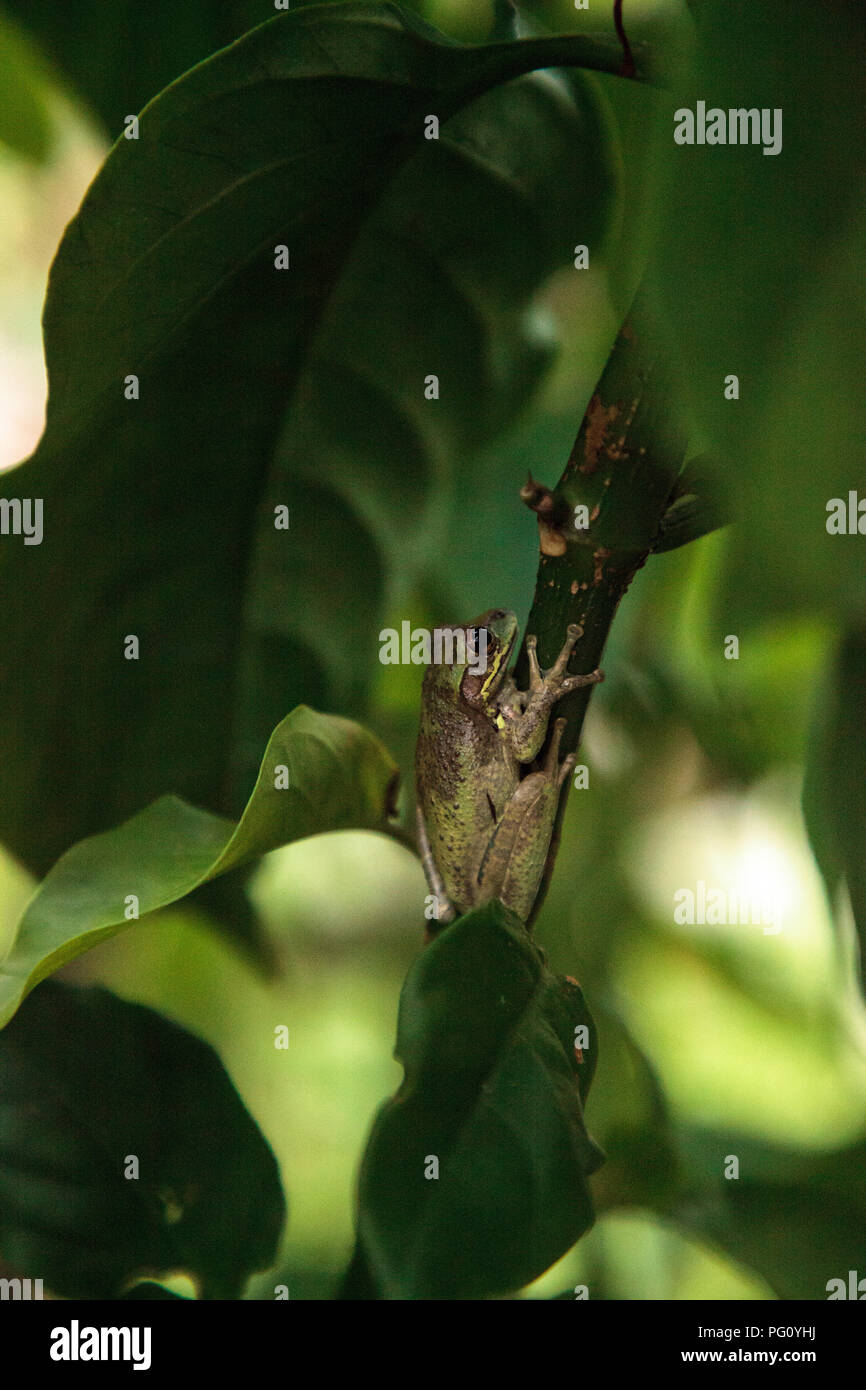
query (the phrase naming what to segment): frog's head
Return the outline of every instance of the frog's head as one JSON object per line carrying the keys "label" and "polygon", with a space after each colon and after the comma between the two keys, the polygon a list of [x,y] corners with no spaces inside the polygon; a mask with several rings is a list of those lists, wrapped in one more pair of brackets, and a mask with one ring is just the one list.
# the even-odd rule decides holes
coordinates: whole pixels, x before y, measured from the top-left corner
{"label": "frog's head", "polygon": [[491,711],[507,673],[518,635],[518,624],[515,615],[508,610],[494,609],[481,615],[466,627],[467,662],[461,675],[460,693],[469,704],[478,709]]}
{"label": "frog's head", "polygon": [[433,635],[433,660],[427,671],[427,688],[437,688],[454,698],[464,700],[477,709],[484,710],[491,709],[506,674],[517,637],[518,627],[515,615],[504,610],[490,610],[466,625],[435,629]]}

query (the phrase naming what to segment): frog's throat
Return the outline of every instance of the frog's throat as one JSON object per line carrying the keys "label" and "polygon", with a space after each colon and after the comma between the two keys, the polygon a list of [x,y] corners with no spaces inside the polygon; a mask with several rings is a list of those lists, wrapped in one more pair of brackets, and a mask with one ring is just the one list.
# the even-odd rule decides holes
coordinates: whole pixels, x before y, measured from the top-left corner
{"label": "frog's throat", "polygon": [[501,684],[504,673],[508,666],[514,646],[515,639],[513,638],[507,645],[500,645],[491,662],[491,668],[482,683],[479,694],[480,702],[488,707],[491,703],[489,698],[491,694],[495,692]]}

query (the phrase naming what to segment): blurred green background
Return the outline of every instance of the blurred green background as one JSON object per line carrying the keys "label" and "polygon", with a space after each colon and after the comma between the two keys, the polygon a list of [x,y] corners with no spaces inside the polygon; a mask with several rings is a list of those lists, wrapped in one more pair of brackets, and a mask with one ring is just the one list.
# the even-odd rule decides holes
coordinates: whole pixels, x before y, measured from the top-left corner
{"label": "blurred green background", "polygon": [[[764,368],[752,421],[738,437],[744,494],[752,486],[764,516],[649,561],[626,596],[605,654],[606,683],[592,700],[582,747],[590,786],[571,795],[554,883],[535,930],[555,969],[579,978],[601,1029],[600,1061],[588,1107],[589,1129],[610,1155],[593,1182],[600,1218],[588,1237],[525,1294],[545,1298],[586,1282],[593,1297],[636,1299],[772,1298],[773,1261],[760,1252],[785,1232],[784,1267],[817,1261],[817,1283],[847,1273],[815,1246],[813,1227],[862,1223],[863,1189],[815,1176],[827,1157],[866,1137],[866,1028],[855,976],[853,913],[843,887],[832,901],[813,857],[800,807],[804,772],[843,626],[863,613],[854,538],[834,538],[842,556],[829,597],[816,597],[824,517],[796,509],[801,416],[787,426],[785,352]],[[65,970],[67,979],[100,982],[177,1020],[213,1044],[281,1163],[290,1215],[280,1267],[252,1282],[248,1296],[267,1298],[283,1282],[294,1298],[327,1296],[352,1247],[353,1182],[372,1115],[402,1075],[391,1057],[400,985],[419,949],[424,876],[411,853],[379,836],[343,833],[297,844],[262,861],[246,890],[280,961],[277,976],[262,976],[197,907],[160,913]],[[556,334],[558,352],[533,405],[504,435],[435,483],[425,570],[392,557],[383,625],[465,619],[494,605],[527,617],[538,559],[533,522],[516,498],[527,471],[554,483],[651,245],[663,245],[655,270],[669,307],[677,302],[665,258],[667,150],[657,136],[671,98],[599,77],[615,136],[621,183],[605,257],[580,274],[564,269],[550,279],[533,308],[540,334]],[[185,20],[153,21],[133,48],[141,64],[128,70],[138,6],[114,6],[111,20],[57,19],[64,7],[30,0],[0,13],[0,72],[13,67],[19,82],[0,97],[0,320],[0,466],[9,467],[33,449],[41,431],[45,391],[39,320],[48,268],[61,233],[119,130],[107,113],[133,111],[192,62],[270,14],[263,4],[184,6]],[[765,1154],[763,1212],[713,1220],[687,1173],[679,1195],[665,1189],[665,1133],[720,1135],[705,1164],[719,1179],[724,1154]],[[832,374],[840,347],[834,305],[845,297],[819,259],[803,309],[789,308],[812,356],[844,387],[833,398],[833,438],[855,438],[862,406]],[[375,671],[366,718],[404,769],[403,806],[408,809],[421,668],[384,666]],[[778,935],[756,926],[676,926],[673,894],[702,880],[731,892],[772,891],[783,912]],[[744,192],[721,176],[711,211],[723,228],[703,265],[676,264],[692,288],[740,246],[729,222]],[[634,32],[687,48],[690,38],[683,5],[626,0]],[[491,9],[476,0],[433,0],[417,8],[437,27],[464,40],[487,34]],[[34,883],[9,854],[0,857],[0,954]],[[564,2],[525,8],[549,28],[610,27],[606,5],[587,17]],[[688,360],[696,446],[713,423],[701,410],[702,366]],[[790,1163],[804,1216],[801,1229],[772,1184],[786,1185],[778,1153]],[[784,175],[796,189],[812,174],[813,149],[792,149]],[[778,518],[767,505],[767,452],[789,497]],[[759,561],[742,554],[762,526],[769,542]],[[766,234],[785,249],[784,206]],[[274,1052],[275,1025],[290,1028],[290,1050]],[[802,467],[830,446],[818,429]],[[727,635],[739,635],[739,660],[723,658]]]}

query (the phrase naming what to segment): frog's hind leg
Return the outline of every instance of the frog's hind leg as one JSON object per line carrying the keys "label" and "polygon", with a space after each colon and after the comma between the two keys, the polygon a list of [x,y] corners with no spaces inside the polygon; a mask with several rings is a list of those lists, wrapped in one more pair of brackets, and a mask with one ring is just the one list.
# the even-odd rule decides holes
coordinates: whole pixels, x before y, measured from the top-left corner
{"label": "frog's hind leg", "polygon": [[437,900],[437,925],[445,925],[454,920],[457,914],[455,906],[448,897],[445,886],[434,860],[430,846],[423,815],[420,804],[416,808],[416,819],[417,837],[422,863],[429,887]]}
{"label": "frog's hind leg", "polygon": [[529,918],[545,871],[561,788],[573,769],[577,754],[571,753],[559,763],[559,748],[567,720],[560,718],[555,721],[543,766],[521,780],[493,832],[478,871],[478,902],[497,896],[525,921]]}
{"label": "frog's hind leg", "polygon": [[558,718],[554,723],[551,738],[544,765],[544,771],[547,778],[556,783],[557,788],[561,788],[575,765],[577,757],[576,752],[569,753],[559,765],[559,749],[562,736],[567,721],[563,718]]}
{"label": "frog's hind leg", "polygon": [[540,770],[523,777],[506,807],[490,838],[477,874],[478,892],[476,900],[479,904],[497,897],[525,921],[532,907],[544,869],[559,795],[556,779],[549,777],[546,770]]}

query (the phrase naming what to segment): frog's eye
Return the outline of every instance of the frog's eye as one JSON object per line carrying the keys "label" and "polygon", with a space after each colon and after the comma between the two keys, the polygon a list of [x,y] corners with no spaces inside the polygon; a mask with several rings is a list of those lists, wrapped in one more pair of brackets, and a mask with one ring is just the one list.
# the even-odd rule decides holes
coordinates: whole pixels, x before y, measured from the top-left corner
{"label": "frog's eye", "polygon": [[469,628],[467,632],[467,665],[478,665],[480,657],[485,666],[496,647],[497,641],[494,634],[487,628]]}

